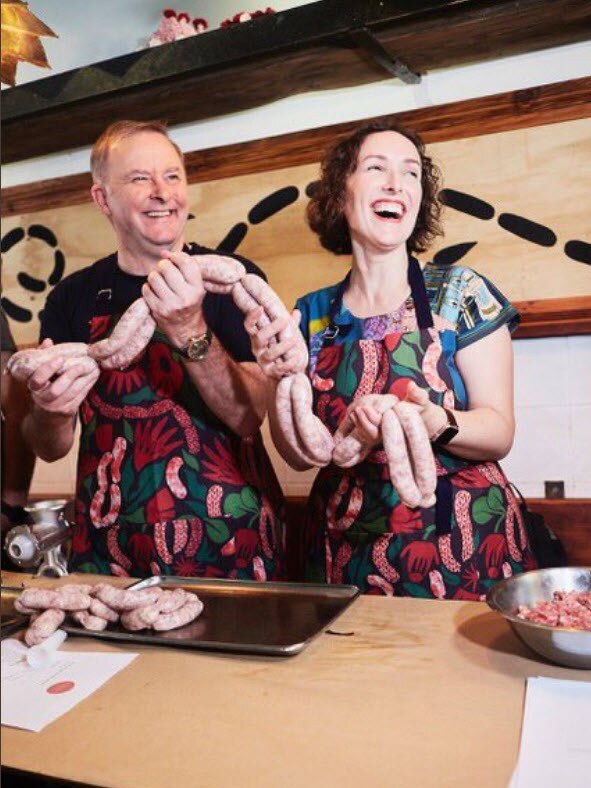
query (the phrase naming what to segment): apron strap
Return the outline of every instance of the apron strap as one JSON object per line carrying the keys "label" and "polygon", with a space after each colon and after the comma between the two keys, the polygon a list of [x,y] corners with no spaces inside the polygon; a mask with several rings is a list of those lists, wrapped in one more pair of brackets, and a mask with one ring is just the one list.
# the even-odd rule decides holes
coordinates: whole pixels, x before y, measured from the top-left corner
{"label": "apron strap", "polygon": [[439,536],[451,533],[452,524],[453,502],[453,493],[451,481],[449,475],[444,475],[437,478],[436,492],[435,517],[436,533]]}
{"label": "apron strap", "polygon": [[408,278],[414,303],[417,320],[418,328],[422,330],[428,328],[432,328],[434,324],[422,270],[416,258],[411,256],[409,259]]}

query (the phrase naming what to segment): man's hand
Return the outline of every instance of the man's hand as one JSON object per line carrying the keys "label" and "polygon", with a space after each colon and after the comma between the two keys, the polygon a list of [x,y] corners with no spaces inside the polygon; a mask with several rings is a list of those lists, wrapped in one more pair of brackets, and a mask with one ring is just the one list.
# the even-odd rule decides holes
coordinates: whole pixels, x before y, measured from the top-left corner
{"label": "man's hand", "polygon": [[184,348],[190,338],[204,333],[207,328],[202,310],[202,305],[205,293],[199,265],[195,258],[185,253],[164,251],[156,269],[149,274],[147,283],[142,287],[142,293],[157,324],[176,348]]}
{"label": "man's hand", "polygon": [[[96,382],[100,374],[98,367],[94,363],[89,370],[89,358],[81,357],[79,362],[69,367],[66,371],[62,373],[63,358],[56,357],[38,369],[30,375],[26,382],[31,394],[33,405],[41,410],[54,416],[75,417],[80,406]],[[46,348],[54,345],[51,339],[45,339],[39,347]]]}
{"label": "man's hand", "polygon": [[[293,311],[291,317],[280,317],[259,328],[258,322],[265,313],[263,306],[259,306],[247,314],[244,324],[246,330],[250,337],[252,351],[260,367],[267,376],[278,380],[288,375],[306,371],[302,366],[302,360],[307,358],[307,352],[301,352],[300,346],[305,342],[299,331],[301,315],[298,309]],[[286,331],[291,322],[292,332]],[[284,339],[280,338],[282,331]]]}

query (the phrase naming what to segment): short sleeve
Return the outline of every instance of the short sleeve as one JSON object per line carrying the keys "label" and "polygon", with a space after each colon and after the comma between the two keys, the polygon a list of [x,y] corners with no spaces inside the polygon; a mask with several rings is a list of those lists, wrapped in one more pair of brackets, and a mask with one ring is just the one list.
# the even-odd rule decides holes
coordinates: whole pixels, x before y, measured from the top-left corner
{"label": "short sleeve", "polygon": [[469,272],[473,275],[465,278],[459,315],[457,325],[457,350],[461,349],[492,333],[505,324],[511,333],[517,328],[520,318],[519,313],[502,293],[485,277],[475,272]]}

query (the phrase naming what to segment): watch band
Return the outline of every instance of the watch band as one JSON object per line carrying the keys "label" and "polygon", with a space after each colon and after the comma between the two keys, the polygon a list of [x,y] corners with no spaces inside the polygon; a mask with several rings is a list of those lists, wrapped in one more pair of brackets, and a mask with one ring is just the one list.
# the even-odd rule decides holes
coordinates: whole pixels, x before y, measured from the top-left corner
{"label": "watch band", "polygon": [[447,423],[442,426],[430,439],[433,446],[442,446],[447,444],[458,434],[459,430],[458,424],[452,411],[444,407],[443,409],[447,417]]}

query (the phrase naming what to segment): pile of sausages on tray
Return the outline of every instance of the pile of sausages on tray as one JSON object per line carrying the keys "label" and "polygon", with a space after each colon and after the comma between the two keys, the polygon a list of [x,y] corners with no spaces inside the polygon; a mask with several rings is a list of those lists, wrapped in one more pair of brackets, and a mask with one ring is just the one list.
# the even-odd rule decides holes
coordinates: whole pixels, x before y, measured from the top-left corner
{"label": "pile of sausages on tray", "polygon": [[111,623],[120,622],[123,627],[131,632],[150,628],[156,631],[166,631],[178,628],[195,620],[203,611],[203,604],[196,594],[178,588],[169,591],[158,587],[142,589],[137,591],[119,588],[104,582],[93,586],[85,584],[67,584],[56,589],[38,588],[25,589],[14,602],[17,612],[31,617],[29,626],[25,633],[25,642],[30,646],[38,645],[56,631],[68,615],[77,623],[89,631],[102,631]]}

